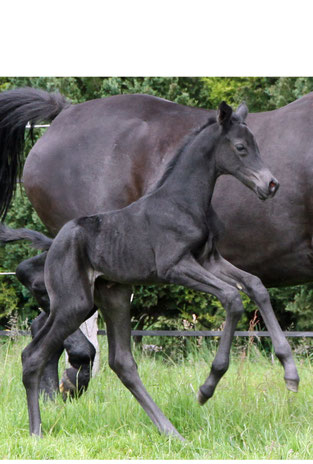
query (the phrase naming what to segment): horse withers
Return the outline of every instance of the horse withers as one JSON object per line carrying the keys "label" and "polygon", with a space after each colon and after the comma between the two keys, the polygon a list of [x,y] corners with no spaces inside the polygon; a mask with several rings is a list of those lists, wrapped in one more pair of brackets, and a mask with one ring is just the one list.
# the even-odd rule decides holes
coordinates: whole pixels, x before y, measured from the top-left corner
{"label": "horse withers", "polygon": [[[80,218],[68,222],[56,236],[47,254],[45,266],[45,282],[50,300],[50,314],[47,322],[23,352],[23,380],[27,394],[31,434],[41,435],[41,424],[38,397],[40,375],[51,355],[63,346],[64,339],[75,331],[93,310],[95,301],[102,310],[107,326],[109,349],[109,364],[125,385],[134,395],[161,432],[180,435],[155,404],[146,391],[138,375],[130,349],[130,320],[121,307],[112,311],[105,300],[105,288],[109,282],[117,283],[118,292],[129,292],[128,284],[157,283],[173,283],[213,294],[219,298],[226,310],[226,324],[210,374],[199,390],[198,398],[201,405],[212,396],[219,380],[228,368],[231,343],[237,323],[243,311],[243,307],[238,289],[246,293],[256,302],[271,335],[276,353],[285,369],[285,379],[289,389],[297,390],[299,379],[289,346],[275,318],[267,291],[258,278],[236,268],[220,256],[215,244],[214,213],[210,204],[216,179],[222,174],[231,174],[251,189],[263,200],[275,195],[279,184],[261,160],[256,142],[244,121],[247,115],[247,108],[242,104],[234,114],[229,106],[224,103],[219,108],[217,120],[210,118],[207,123],[191,135],[183,146],[176,154],[155,188],[148,194],[123,209]],[[5,241],[5,230],[1,238]]]}

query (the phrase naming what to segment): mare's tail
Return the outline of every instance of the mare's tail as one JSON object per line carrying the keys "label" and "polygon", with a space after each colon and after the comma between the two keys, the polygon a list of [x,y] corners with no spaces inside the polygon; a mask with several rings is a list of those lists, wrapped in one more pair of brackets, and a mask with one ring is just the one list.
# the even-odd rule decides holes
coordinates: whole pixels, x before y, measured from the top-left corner
{"label": "mare's tail", "polygon": [[8,210],[12,196],[14,192],[17,178],[21,175],[22,167],[24,143],[25,127],[28,123],[32,126],[36,123],[44,121],[50,122],[66,107],[70,104],[60,93],[51,93],[41,90],[28,87],[5,91],[0,94],[0,218],[4,219]]}
{"label": "mare's tail", "polygon": [[31,242],[31,246],[34,248],[45,251],[49,249],[53,241],[52,239],[39,232],[28,229],[20,228],[22,229],[12,229],[8,227],[2,223],[0,223],[0,244],[4,244],[21,240],[27,240]]}

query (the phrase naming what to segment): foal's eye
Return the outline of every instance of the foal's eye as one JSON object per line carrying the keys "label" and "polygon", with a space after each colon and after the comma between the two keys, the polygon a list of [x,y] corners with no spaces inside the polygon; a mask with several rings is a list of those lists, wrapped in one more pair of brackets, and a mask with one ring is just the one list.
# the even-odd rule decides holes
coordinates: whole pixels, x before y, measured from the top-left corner
{"label": "foal's eye", "polygon": [[240,152],[241,152],[245,150],[245,148],[243,144],[236,144],[236,149]]}

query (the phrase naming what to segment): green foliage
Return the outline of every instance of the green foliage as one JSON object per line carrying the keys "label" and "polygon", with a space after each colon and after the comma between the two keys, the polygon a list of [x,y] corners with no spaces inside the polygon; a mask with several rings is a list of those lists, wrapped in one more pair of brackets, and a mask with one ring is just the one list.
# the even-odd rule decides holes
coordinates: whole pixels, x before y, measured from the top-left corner
{"label": "green foliage", "polygon": [[282,77],[278,78],[274,85],[270,86],[268,92],[271,97],[271,101],[274,107],[277,108],[286,105],[308,93],[313,90],[313,77]]}
{"label": "green foliage", "polygon": [[221,101],[225,100],[234,107],[238,106],[242,101],[246,102],[251,112],[264,110],[273,109],[270,103],[270,96],[267,91],[267,87],[271,81],[271,78],[257,77],[218,77],[211,77],[207,78],[203,78],[210,100],[210,108],[217,108]]}
{"label": "green foliage", "polygon": [[2,317],[7,317],[18,308],[19,298],[18,294],[17,294],[16,290],[12,284],[12,279],[15,276],[11,276],[5,277],[7,278],[3,277],[0,282],[0,313]]}
{"label": "green foliage", "polygon": [[141,77],[127,78],[113,77],[104,80],[102,86],[102,95],[105,96],[120,94],[129,94],[140,93],[152,95],[164,98],[180,104],[192,106],[203,106],[203,102],[201,98],[203,88],[203,84],[200,78],[184,77]]}
{"label": "green foliage", "polygon": [[292,314],[292,317],[295,322],[296,330],[313,330],[313,288],[312,284],[309,284],[305,286],[299,286],[296,294],[294,294],[294,297],[288,301],[285,307],[286,311]]}
{"label": "green foliage", "polygon": [[[15,78],[8,78],[8,81],[6,85],[6,89],[22,87],[28,86],[43,89],[49,91],[58,91],[70,99],[74,103],[79,103],[96,97],[94,95],[100,87],[101,81],[99,78],[88,78],[87,84],[85,86],[83,78],[67,77],[17,77]],[[97,89],[97,82],[99,87]]]}
{"label": "green foliage", "polygon": [[[33,319],[38,313],[38,304],[25,287],[20,284],[14,275],[6,277],[1,276],[0,285],[1,283],[0,312],[1,317],[0,324],[1,329],[7,324],[7,318],[11,312],[18,308],[20,318],[23,320],[27,317]],[[6,219],[6,224],[13,228],[18,228],[22,227],[31,228],[46,233],[47,232],[28,199],[23,189],[22,184],[19,184],[14,198]],[[2,272],[7,271],[14,272],[18,264],[22,261],[38,254],[39,252],[30,247],[27,242],[19,242],[16,244],[9,244],[4,247],[0,247],[0,268]]]}
{"label": "green foliage", "polygon": [[227,102],[235,107],[243,101],[246,102],[251,112],[269,111],[284,106],[310,92],[313,91],[313,77],[221,77],[206,77],[201,79],[205,83],[206,91],[202,88],[202,95],[207,95],[207,107],[216,108],[222,100],[226,100]]}
{"label": "green foliage", "polygon": [[[136,328],[148,328],[152,327],[160,329],[176,329],[184,330],[186,327],[198,330],[217,330],[222,327],[225,320],[225,311],[219,300],[214,296],[180,286],[170,285],[152,286],[139,286],[134,289],[134,298],[132,304],[133,323]],[[242,294],[243,301],[247,312],[241,320],[237,328],[242,329],[247,328],[250,315],[256,310],[255,306],[245,294]],[[177,318],[179,315],[179,322],[177,325]],[[163,316],[162,320],[159,315]]]}

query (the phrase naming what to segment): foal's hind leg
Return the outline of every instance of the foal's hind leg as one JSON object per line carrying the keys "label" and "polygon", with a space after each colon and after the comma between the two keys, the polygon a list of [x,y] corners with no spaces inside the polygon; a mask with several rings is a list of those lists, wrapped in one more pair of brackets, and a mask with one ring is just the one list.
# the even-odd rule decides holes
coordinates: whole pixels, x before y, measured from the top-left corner
{"label": "foal's hind leg", "polygon": [[[60,349],[55,351],[49,359],[41,376],[40,383],[39,391],[44,394],[44,399],[53,399],[58,392],[59,388],[58,363],[61,355],[63,351],[63,345]],[[32,338],[34,338],[36,335],[46,323],[49,315],[43,312],[32,322],[31,329]]]}
{"label": "foal's hind leg", "polygon": [[88,316],[93,307],[93,282],[88,274],[86,264],[75,246],[68,247],[62,244],[55,251],[51,250],[47,258],[45,273],[45,279],[49,288],[49,294],[51,303],[50,314],[46,323],[22,353],[23,369],[23,382],[26,390],[31,434],[41,435],[41,422],[38,398],[40,377],[46,364],[53,353],[62,348],[65,339],[76,330]]}
{"label": "foal's hind leg", "polygon": [[[296,392],[298,388],[299,378],[290,346],[278,323],[271,304],[268,292],[259,278],[237,268],[223,258],[216,248],[209,259],[204,263],[204,267],[209,271],[213,272],[218,277],[236,288],[240,289],[245,293],[256,303],[260,310],[261,315],[270,334],[276,355],[284,367],[285,373],[285,380],[287,388],[292,391]],[[199,394],[199,401],[202,403],[206,401],[205,394]],[[205,387],[201,391],[205,392]]]}
{"label": "foal's hind leg", "polygon": [[[46,252],[32,258],[26,260],[19,264],[16,270],[16,276],[21,283],[25,286],[36,299],[39,305],[43,310],[32,323],[31,328],[31,334],[33,339],[47,321],[50,310],[50,304],[44,281],[44,265],[47,253]],[[63,347],[52,354],[41,377],[40,386],[40,392],[44,393],[45,398],[49,398],[52,399],[57,392],[59,388],[58,365],[59,359],[63,351]]]}
{"label": "foal's hind leg", "polygon": [[135,397],[153,422],[158,428],[160,432],[177,436],[179,439],[184,440],[172,424],[164,415],[147,392],[138,374],[137,367],[131,352],[131,335],[130,312],[130,305],[131,287],[118,285],[108,289],[105,284],[98,279],[95,286],[95,296],[97,305],[100,309],[106,322],[109,348],[109,364],[111,368]]}
{"label": "foal's hind leg", "polygon": [[[23,371],[23,382],[26,390],[29,418],[30,434],[41,436],[41,422],[38,397],[39,393],[39,385],[41,375],[45,366],[52,354],[62,348],[64,340],[71,333],[76,330],[79,325],[84,321],[83,312],[83,307],[78,317],[73,317],[73,312],[68,312],[60,310],[62,303],[57,301],[55,306],[56,314],[54,315],[50,314],[46,323],[27,347],[23,351],[22,355]],[[85,310],[85,315],[88,316],[88,311]]]}
{"label": "foal's hind leg", "polygon": [[[67,351],[71,367],[66,370],[63,375],[60,387],[64,398],[68,395],[74,396],[86,390],[91,376],[91,371],[95,355],[95,348],[84,335],[80,329],[79,329],[64,341],[64,347]],[[36,299],[39,305],[45,312],[40,314],[33,322],[31,326],[32,338],[36,335],[46,322],[50,311],[50,302],[44,280],[44,266],[47,254],[46,252],[24,261],[17,266],[16,275],[18,279],[31,293]],[[42,374],[40,382],[40,392],[43,392],[45,396],[52,399],[59,390],[58,361],[63,351],[63,347],[51,355]]]}

